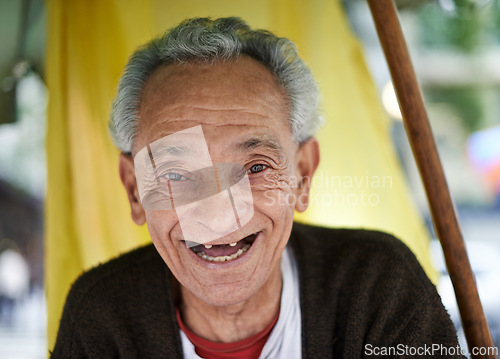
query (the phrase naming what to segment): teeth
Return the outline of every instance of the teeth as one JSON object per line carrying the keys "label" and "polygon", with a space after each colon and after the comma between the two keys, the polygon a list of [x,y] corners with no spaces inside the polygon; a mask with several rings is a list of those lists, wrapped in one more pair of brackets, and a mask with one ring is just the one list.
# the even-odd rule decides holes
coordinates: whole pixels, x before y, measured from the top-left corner
{"label": "teeth", "polygon": [[223,262],[232,260],[237,258],[247,251],[251,246],[250,244],[246,244],[243,248],[240,249],[235,253],[229,256],[220,256],[214,257],[207,255],[203,252],[202,251],[198,252],[197,251],[197,255],[204,259],[208,261],[215,262]]}
{"label": "teeth", "polygon": [[204,245],[205,248],[208,249],[212,248],[212,245]]}
{"label": "teeth", "polygon": [[235,242],[233,243],[228,244],[232,247],[236,246],[237,242]]}

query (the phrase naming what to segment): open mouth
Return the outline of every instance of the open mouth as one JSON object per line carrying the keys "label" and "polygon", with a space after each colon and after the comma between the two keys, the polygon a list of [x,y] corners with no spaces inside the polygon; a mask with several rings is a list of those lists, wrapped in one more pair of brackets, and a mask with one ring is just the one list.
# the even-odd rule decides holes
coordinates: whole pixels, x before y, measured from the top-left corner
{"label": "open mouth", "polygon": [[225,262],[233,260],[242,256],[245,252],[249,250],[256,238],[260,232],[256,232],[236,242],[230,244],[214,245],[203,245],[201,244],[189,247],[192,251],[205,260],[212,262]]}

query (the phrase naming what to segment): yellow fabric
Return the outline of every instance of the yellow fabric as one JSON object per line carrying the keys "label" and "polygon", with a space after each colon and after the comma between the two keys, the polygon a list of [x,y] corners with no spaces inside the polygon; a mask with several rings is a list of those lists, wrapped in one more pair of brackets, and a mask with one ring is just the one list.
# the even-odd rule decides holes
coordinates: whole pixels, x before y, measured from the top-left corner
{"label": "yellow fabric", "polygon": [[[322,158],[319,174],[324,183],[316,182],[313,191],[313,203],[310,209],[298,218],[304,221],[332,226],[343,226],[375,228],[394,233],[410,246],[430,275],[434,278],[428,254],[428,235],[412,204],[389,137],[389,122],[380,105],[376,90],[367,71],[359,44],[351,34],[340,4],[330,0],[232,0],[214,1],[194,0],[172,1],[148,0],[48,0],[48,41],[47,78],[50,94],[47,140],[48,184],[46,208],[46,282],[48,305],[48,346],[53,347],[66,294],[72,282],[85,269],[149,240],[146,228],[135,226],[131,220],[126,195],[118,176],[118,152],[113,146],[107,132],[107,122],[110,106],[120,74],[128,57],[136,47],[186,18],[196,16],[240,16],[256,27],[269,29],[296,42],[301,54],[310,65],[321,87],[324,99],[324,114],[327,122],[318,137],[322,148]],[[362,205],[363,194],[370,203]],[[328,205],[328,195],[335,205]]]}

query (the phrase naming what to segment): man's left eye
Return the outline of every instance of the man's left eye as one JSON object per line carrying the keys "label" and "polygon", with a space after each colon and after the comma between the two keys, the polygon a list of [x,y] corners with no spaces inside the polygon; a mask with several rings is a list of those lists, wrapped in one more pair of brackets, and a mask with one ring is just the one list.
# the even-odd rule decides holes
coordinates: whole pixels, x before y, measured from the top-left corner
{"label": "man's left eye", "polygon": [[248,174],[257,173],[264,171],[268,166],[267,166],[263,164],[255,164],[250,167],[247,172]]}
{"label": "man's left eye", "polygon": [[169,172],[164,175],[168,180],[173,181],[184,181],[188,179],[188,178],[178,173],[173,172]]}

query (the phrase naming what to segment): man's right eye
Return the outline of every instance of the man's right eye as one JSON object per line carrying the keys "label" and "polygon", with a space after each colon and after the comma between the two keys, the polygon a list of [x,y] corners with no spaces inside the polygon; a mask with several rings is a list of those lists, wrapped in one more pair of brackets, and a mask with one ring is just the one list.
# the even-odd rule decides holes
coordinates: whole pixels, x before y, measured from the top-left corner
{"label": "man's right eye", "polygon": [[167,179],[171,181],[185,181],[189,179],[187,177],[175,172],[169,172],[164,175],[164,177]]}

